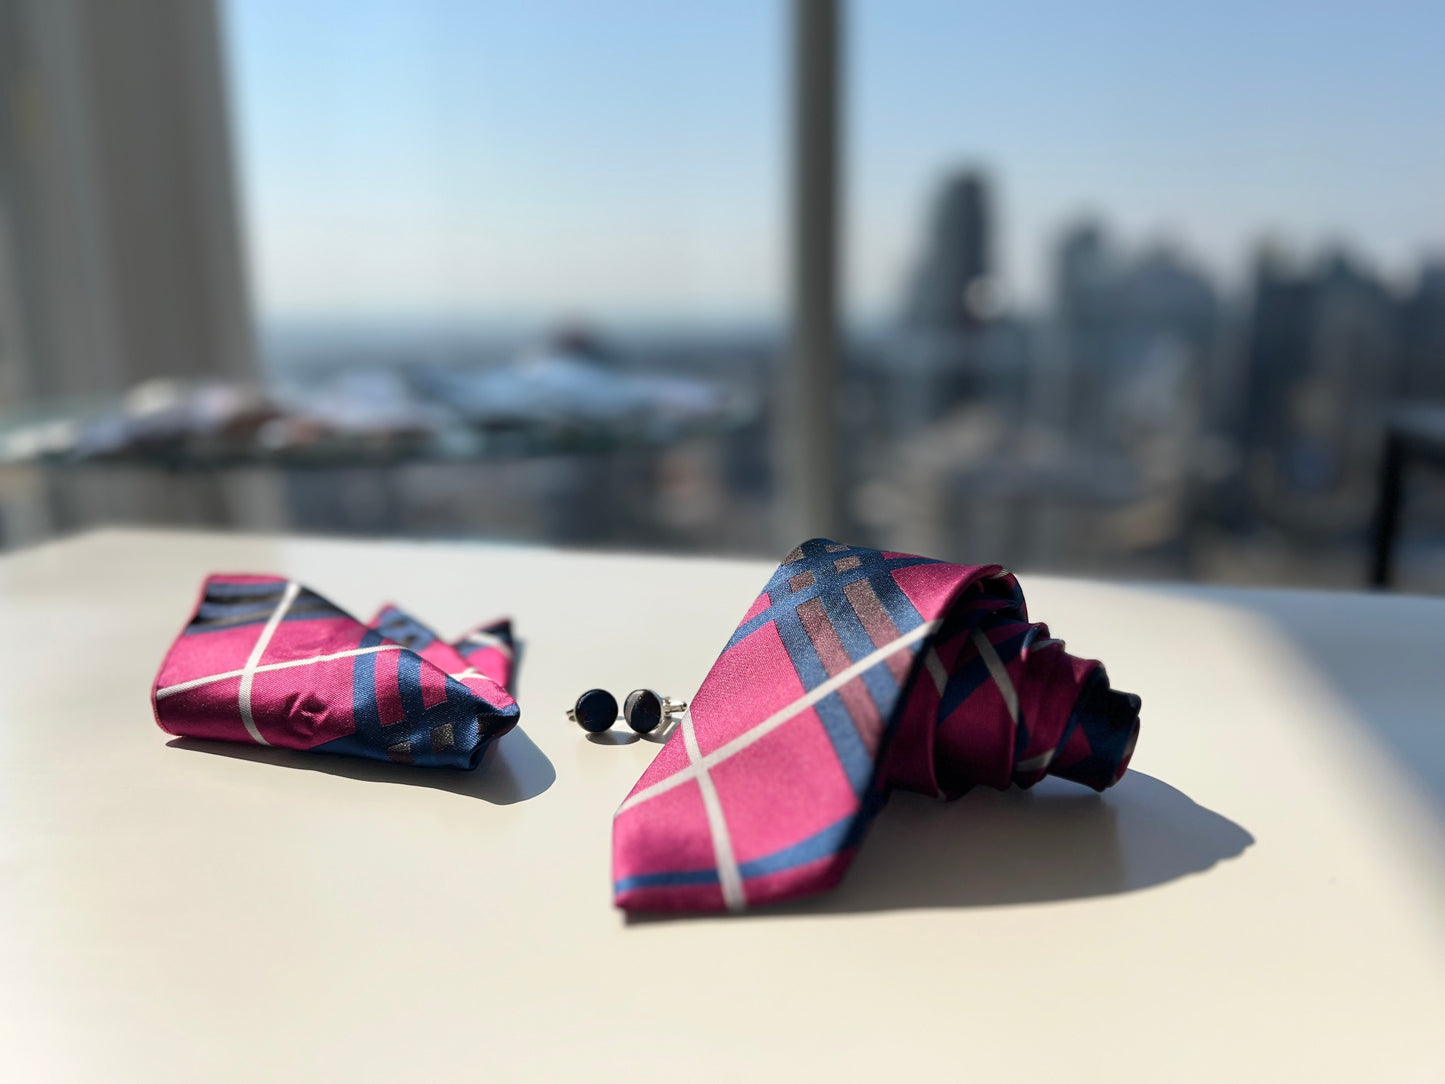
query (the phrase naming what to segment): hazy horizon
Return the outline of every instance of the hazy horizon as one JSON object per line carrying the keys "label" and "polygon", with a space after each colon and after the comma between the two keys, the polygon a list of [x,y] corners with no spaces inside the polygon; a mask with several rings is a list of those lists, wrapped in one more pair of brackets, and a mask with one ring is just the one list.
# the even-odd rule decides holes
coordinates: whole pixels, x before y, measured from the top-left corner
{"label": "hazy horizon", "polygon": [[[654,2],[475,6],[454,1],[284,4],[281,0],[228,0],[226,25],[253,291],[262,321],[392,321],[639,324],[777,322],[784,309],[787,7],[772,0],[700,8]],[[1398,285],[1445,242],[1445,152],[1436,136],[1445,72],[1434,60],[1445,11],[1428,5],[1149,5],[1132,2],[1080,9],[1057,0],[1023,9],[874,0],[848,4],[845,252],[849,323],[864,326],[892,314],[922,242],[932,192],[950,169],[981,164],[991,177],[997,262],[1010,295],[1035,312],[1046,298],[1052,245],[1062,229],[1085,214],[1101,221],[1126,250],[1168,241],[1227,291],[1237,291],[1256,244],[1274,239],[1306,259],[1339,242]]]}

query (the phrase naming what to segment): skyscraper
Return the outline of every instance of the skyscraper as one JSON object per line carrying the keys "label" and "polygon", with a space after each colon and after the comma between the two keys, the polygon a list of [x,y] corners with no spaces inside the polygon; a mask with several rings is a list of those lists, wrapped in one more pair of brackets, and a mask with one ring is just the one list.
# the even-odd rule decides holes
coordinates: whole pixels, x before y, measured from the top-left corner
{"label": "skyscraper", "polygon": [[924,255],[918,268],[906,306],[906,322],[919,329],[967,331],[982,327],[996,308],[992,270],[992,235],[988,188],[985,177],[970,170],[947,178],[937,198],[927,236]]}
{"label": "skyscraper", "polygon": [[1401,323],[1402,345],[1401,391],[1409,398],[1445,401],[1445,262],[1433,262],[1422,268],[1416,287],[1403,306]]}
{"label": "skyscraper", "polygon": [[1343,253],[1332,253],[1307,272],[1291,272],[1269,256],[1258,261],[1247,354],[1247,413],[1244,434],[1257,514],[1315,537],[1363,529],[1372,505],[1375,464],[1382,438],[1383,422],[1396,377],[1397,337],[1394,306],[1384,286],[1370,273]]}

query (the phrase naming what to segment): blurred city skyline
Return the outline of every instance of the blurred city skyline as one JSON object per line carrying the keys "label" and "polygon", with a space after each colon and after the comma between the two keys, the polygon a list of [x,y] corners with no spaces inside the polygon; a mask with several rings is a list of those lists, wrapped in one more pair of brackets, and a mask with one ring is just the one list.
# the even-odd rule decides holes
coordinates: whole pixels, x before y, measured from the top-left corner
{"label": "blurred city skyline", "polygon": [[[478,6],[447,2],[282,5],[271,0],[227,0],[226,25],[252,280],[261,321],[548,323],[572,317],[608,323],[769,323],[783,310],[785,10],[769,2],[686,9],[657,4]],[[962,166],[982,167],[993,184],[997,272],[1016,304],[1036,313],[1049,302],[1053,251],[1082,218],[1102,220],[1125,248],[1170,247],[1231,295],[1246,292],[1257,248],[1267,242],[1309,260],[1341,246],[1402,292],[1445,237],[1435,192],[1445,189],[1445,152],[1434,137],[1445,74],[1431,59],[1445,13],[1428,5],[1274,5],[1268,12],[1241,5],[992,8],[854,1],[848,8],[846,215],[849,322],[896,318],[927,239],[927,213],[944,178]]]}
{"label": "blurred city skyline", "polygon": [[[0,438],[11,481],[0,495],[0,543],[114,519],[759,554],[777,543],[779,435],[794,421],[776,394],[786,363],[790,26],[776,0],[687,8],[648,1],[526,5],[165,0],[139,14],[96,3],[59,19],[50,0],[0,0],[16,109],[0,114],[0,276],[22,287],[0,300],[0,402],[14,414]],[[1434,137],[1445,76],[1432,61],[1445,12],[1419,6],[1032,6],[1024,10],[854,0],[846,5],[843,298],[837,377],[813,401],[833,405],[841,526],[850,538],[886,548],[1037,570],[1234,582],[1357,584],[1399,402],[1445,401],[1445,151]],[[1412,484],[1402,558],[1415,582],[1445,583],[1445,490]]]}

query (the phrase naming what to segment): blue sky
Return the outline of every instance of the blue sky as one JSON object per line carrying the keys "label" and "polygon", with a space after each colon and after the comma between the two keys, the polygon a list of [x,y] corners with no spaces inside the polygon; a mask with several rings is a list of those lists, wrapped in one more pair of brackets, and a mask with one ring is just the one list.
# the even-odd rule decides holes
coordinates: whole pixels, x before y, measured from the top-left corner
{"label": "blue sky", "polygon": [[[785,278],[787,8],[783,0],[692,3],[604,0],[462,3],[452,0],[227,0],[226,23],[253,281],[264,317],[669,320],[775,317],[781,311]],[[1252,246],[1269,236],[1306,254],[1344,240],[1383,272],[1403,280],[1425,252],[1445,252],[1445,102],[1445,4],[1397,3],[946,3],[921,0],[852,0],[847,31],[847,284],[853,316],[888,313],[919,247],[929,196],[948,169],[979,164],[994,179],[1001,265],[1010,292],[1027,304],[1046,295],[1049,248],[1061,227],[1086,212],[1102,216],[1126,246],[1173,243],[1225,282],[1239,282]]]}

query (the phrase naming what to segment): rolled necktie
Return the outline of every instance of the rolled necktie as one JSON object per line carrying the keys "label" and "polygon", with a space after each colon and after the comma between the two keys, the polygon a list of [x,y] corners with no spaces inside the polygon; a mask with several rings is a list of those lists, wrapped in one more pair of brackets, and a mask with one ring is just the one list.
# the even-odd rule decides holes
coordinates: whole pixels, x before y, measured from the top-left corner
{"label": "rolled necktie", "polygon": [[507,689],[513,675],[514,649],[508,620],[477,627],[450,644],[395,606],[387,605],[366,626],[314,592],[282,577],[257,575],[212,575],[205,582],[195,611],[162,663],[152,693],[156,721],[163,731],[177,735],[342,754],[428,766],[475,768],[489,744],[516,725],[520,710]]}
{"label": "rolled necktie", "polygon": [[1017,580],[999,565],[962,566],[905,554],[852,547],[821,539],[804,543],[787,556],[742,620],[673,733],[616,814],[612,839],[615,904],[636,911],[731,911],[828,891],[841,880],[878,809],[895,786],[952,800],[977,785],[1029,787],[1051,774],[1103,791],[1124,774],[1138,737],[1140,698],[1112,689],[1100,663],[1069,656],[1043,623],[1030,622]]}

